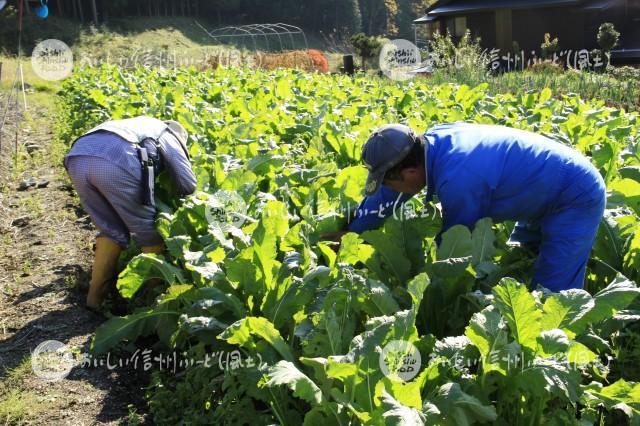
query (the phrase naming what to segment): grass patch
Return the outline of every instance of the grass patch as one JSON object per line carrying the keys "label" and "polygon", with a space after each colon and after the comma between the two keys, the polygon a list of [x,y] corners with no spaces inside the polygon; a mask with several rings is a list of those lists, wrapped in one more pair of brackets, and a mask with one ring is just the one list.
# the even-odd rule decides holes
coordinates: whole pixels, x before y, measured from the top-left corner
{"label": "grass patch", "polygon": [[550,88],[558,98],[563,94],[575,93],[585,100],[604,100],[608,106],[624,109],[629,112],[640,110],[640,82],[635,79],[620,79],[608,74],[571,70],[558,73],[551,70],[545,70],[537,72],[527,70],[510,72],[501,75],[493,76],[481,69],[464,68],[457,68],[436,70],[432,75],[425,77],[435,85],[450,83],[464,84],[473,87],[485,82],[489,84],[488,90],[489,94],[510,93],[518,94],[530,90],[539,91],[546,87]]}
{"label": "grass patch", "polygon": [[[218,43],[196,24],[194,18],[178,17],[140,18],[136,17],[122,18],[112,18],[108,23],[95,27],[51,16],[47,21],[36,20],[30,22],[34,17],[26,17],[25,28],[30,28],[25,33],[22,53],[27,59],[23,65],[26,81],[34,86],[35,91],[47,91],[59,89],[59,83],[48,84],[39,79],[31,69],[29,57],[37,41],[49,38],[60,39],[69,45],[73,52],[75,64],[80,66],[87,65],[94,66],[102,61],[126,67],[136,64],[171,66],[199,65],[206,62],[207,58],[237,49],[248,55],[254,55],[253,39],[228,39],[240,44],[232,45]],[[320,35],[311,33],[306,35],[308,46],[301,36],[294,36],[292,45],[286,38],[285,49],[301,49],[310,48],[323,50],[328,59],[331,71],[337,71],[342,61],[342,54],[330,53],[335,47]],[[0,51],[0,61],[16,54],[13,25],[13,21],[5,17],[0,23],[6,22],[5,30],[0,30],[0,46],[5,46]],[[2,80],[10,80],[1,84],[9,85],[15,73],[13,64],[9,62]],[[220,26],[198,17],[198,21],[205,29],[213,29]],[[263,38],[257,38],[257,49],[270,50]],[[271,48],[278,45],[278,39],[274,36],[270,44]]]}
{"label": "grass patch", "polygon": [[0,383],[0,424],[21,424],[30,420],[38,417],[51,408],[51,404],[46,402],[43,398],[34,392],[25,388],[24,384],[27,377],[32,376],[31,355],[26,355],[17,366],[11,369],[0,372],[2,379]]}
{"label": "grass patch", "polygon": [[42,413],[46,411],[47,407],[34,392],[17,389],[12,389],[0,397],[0,421],[4,424],[19,424],[31,418],[37,417]]}
{"label": "grass patch", "polygon": [[[25,79],[29,84],[39,84],[34,88],[45,91],[60,88],[58,83],[48,84],[37,77],[31,68],[29,57],[38,41],[54,37],[63,41],[73,50],[75,66],[89,65],[93,66],[102,61],[129,67],[134,63],[154,65],[158,62],[168,62],[168,66],[193,64],[203,60],[210,51],[229,50],[228,46],[216,44],[203,30],[196,26],[192,18],[179,17],[173,18],[137,18],[113,19],[107,24],[96,27],[88,25],[81,25],[73,21],[52,17],[45,21],[35,21],[30,27],[27,21],[24,26],[30,30],[26,32],[22,53],[27,60],[23,63]],[[13,32],[8,30],[12,21],[6,21],[7,25],[6,30],[0,30],[0,45],[5,46],[0,51],[0,61],[5,61],[7,69],[3,71],[2,81],[9,80],[8,86],[15,75],[15,65],[7,58],[15,58],[17,51],[14,47]],[[211,24],[201,21],[204,28],[214,28]]]}
{"label": "grass patch", "polygon": [[31,361],[31,357],[32,356],[28,355],[15,367],[2,373],[3,379],[2,385],[0,385],[0,394],[4,392],[5,388],[11,388],[21,386],[25,378],[32,373]]}
{"label": "grass patch", "polygon": [[194,25],[193,21],[182,18],[171,22],[164,20],[141,19],[140,26],[135,27],[131,24],[131,20],[115,20],[108,26],[102,26],[98,29],[82,31],[76,43],[72,48],[76,63],[82,65],[88,64],[92,66],[103,61],[124,66],[130,66],[136,63],[147,64],[160,64],[166,66],[193,64],[203,60],[210,51],[229,49],[228,47],[217,45],[201,30]]}
{"label": "grass patch", "polygon": [[[26,95],[27,109],[24,113],[20,122],[19,137],[23,142],[36,143],[41,148],[28,154],[22,144],[18,145],[18,150],[14,153],[15,135],[15,128],[10,121],[3,131],[3,163],[10,166],[4,187],[12,187],[29,172],[51,164],[60,165],[68,147],[66,143],[61,142],[55,137],[57,126],[59,127],[57,95],[63,83],[56,81],[46,81],[39,78],[32,69],[30,60],[22,58],[22,64],[25,80],[27,86]],[[0,83],[0,107],[4,109],[6,100],[12,86],[14,76],[19,63],[17,59],[4,56],[0,60],[3,64],[3,71]],[[22,93],[18,92],[19,107],[22,112],[23,104]],[[52,169],[57,174],[63,175],[64,170],[58,166]],[[15,106],[9,109],[14,115]],[[15,120],[11,116],[8,120]]]}
{"label": "grass patch", "polygon": [[[28,90],[27,95],[34,95],[46,102],[51,102],[50,95],[58,91],[61,86],[61,82],[50,81],[44,80],[37,76],[32,67],[30,58],[23,56],[20,62],[15,56],[0,55],[0,61],[2,64],[2,72],[0,80],[0,91],[3,95],[3,100],[6,92],[12,88],[20,63],[22,63],[22,70],[26,87]],[[18,85],[20,80],[18,76]],[[4,101],[1,106],[4,107]],[[23,101],[21,96],[20,101]],[[29,105],[29,98],[27,102]]]}
{"label": "grass patch", "polygon": [[35,417],[46,410],[45,404],[39,399],[38,395],[33,392],[23,389],[24,379],[31,374],[31,356],[26,356],[19,365],[8,371],[3,372],[4,377],[0,386],[0,423],[7,424],[15,424],[23,422],[30,418]]}

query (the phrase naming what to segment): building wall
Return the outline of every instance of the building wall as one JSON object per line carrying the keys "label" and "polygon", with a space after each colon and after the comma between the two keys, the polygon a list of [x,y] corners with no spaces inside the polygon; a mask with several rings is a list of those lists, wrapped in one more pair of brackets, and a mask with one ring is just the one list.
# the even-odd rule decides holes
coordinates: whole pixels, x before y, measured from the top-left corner
{"label": "building wall", "polygon": [[491,12],[475,13],[467,15],[467,25],[474,39],[480,36],[481,40],[481,43],[484,47],[489,46],[494,46],[496,43],[496,32],[495,27],[496,23],[495,18],[495,14],[492,10]]}
{"label": "building wall", "polygon": [[533,49],[539,56],[545,32],[559,39],[559,50],[599,49],[596,36],[600,24],[604,22],[613,22],[615,26],[622,34],[618,48],[633,49],[640,49],[640,0],[626,0],[626,2],[605,11],[597,10],[586,10],[570,7],[501,11],[497,10],[442,17],[435,24],[443,34],[449,29],[455,28],[454,22],[456,17],[466,16],[466,25],[474,38],[480,37],[482,47],[488,49],[499,48],[504,52],[512,49],[515,40],[526,56],[530,56]]}
{"label": "building wall", "polygon": [[[505,50],[511,49],[513,41],[517,41],[521,48],[528,52],[535,50],[538,54],[546,32],[550,33],[552,37],[558,37],[561,49],[568,49],[595,48],[595,34],[588,34],[587,21],[583,12],[568,8],[552,8],[548,9],[500,10],[456,16],[466,16],[467,26],[474,38],[479,36],[483,47],[491,49],[496,47]],[[455,17],[448,16],[442,20],[441,31],[445,31],[447,27]]]}
{"label": "building wall", "polygon": [[539,52],[545,33],[549,33],[552,38],[558,37],[560,50],[569,49],[595,48],[592,44],[587,47],[585,37],[585,17],[583,12],[570,8],[549,8],[547,9],[514,10],[512,14],[513,29],[512,33],[513,41],[517,41],[521,48],[528,52],[532,50]]}

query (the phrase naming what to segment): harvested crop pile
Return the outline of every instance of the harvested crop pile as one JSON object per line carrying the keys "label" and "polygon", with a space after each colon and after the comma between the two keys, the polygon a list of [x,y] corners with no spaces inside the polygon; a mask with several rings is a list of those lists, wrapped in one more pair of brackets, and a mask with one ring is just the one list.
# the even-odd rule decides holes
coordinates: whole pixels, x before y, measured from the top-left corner
{"label": "harvested crop pile", "polygon": [[314,49],[308,50],[300,50],[278,53],[274,53],[258,52],[254,57],[254,61],[257,66],[264,69],[271,70],[279,68],[296,68],[308,71],[317,71],[325,73],[328,72],[328,60],[322,52]]}

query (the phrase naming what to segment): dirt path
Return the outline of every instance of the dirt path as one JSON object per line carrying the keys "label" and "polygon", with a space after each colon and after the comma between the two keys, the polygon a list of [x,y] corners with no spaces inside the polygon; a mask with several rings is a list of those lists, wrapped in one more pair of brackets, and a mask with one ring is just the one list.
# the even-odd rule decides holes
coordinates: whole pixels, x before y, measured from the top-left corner
{"label": "dirt path", "polygon": [[[60,162],[63,147],[54,143],[50,124],[55,120],[50,101],[38,101],[38,94],[33,94],[32,107],[37,113],[27,113],[19,139],[19,158],[17,166],[10,164],[12,151],[4,144],[0,153],[0,424],[53,424],[57,425],[134,424],[145,421],[145,414],[140,414],[144,392],[132,372],[102,367],[88,368],[74,367],[66,378],[55,382],[47,382],[35,375],[31,367],[30,354],[44,340],[58,340],[77,353],[87,352],[92,333],[105,319],[84,309],[84,301],[91,263],[94,229],[73,193]],[[32,177],[44,185],[43,179],[49,182],[47,187],[16,190],[21,181]]]}

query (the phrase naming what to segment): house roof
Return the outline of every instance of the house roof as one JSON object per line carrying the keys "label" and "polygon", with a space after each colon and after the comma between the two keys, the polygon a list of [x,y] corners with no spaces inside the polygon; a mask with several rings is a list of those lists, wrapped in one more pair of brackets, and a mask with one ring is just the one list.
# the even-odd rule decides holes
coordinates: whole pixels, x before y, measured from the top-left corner
{"label": "house roof", "polygon": [[477,0],[451,0],[437,2],[427,13],[428,16],[438,16],[461,13],[462,12],[475,12],[505,8],[515,9],[572,6],[580,3],[580,0],[487,0],[483,1]]}
{"label": "house roof", "polygon": [[611,55],[612,59],[617,59],[621,60],[628,59],[640,59],[640,48],[636,49],[621,49],[613,50],[611,51]]}
{"label": "house roof", "polygon": [[621,2],[621,0],[439,0],[427,12],[427,14],[413,21],[416,24],[424,23],[433,21],[442,16],[453,15],[464,13],[469,13],[500,9],[532,9],[554,7],[563,7],[580,5],[583,10],[600,11],[608,9]]}
{"label": "house roof", "polygon": [[415,23],[425,23],[435,21],[437,20],[437,16],[431,16],[427,14],[413,21]]}
{"label": "house roof", "polygon": [[608,9],[620,2],[620,0],[596,0],[582,7],[584,8],[582,9],[594,11],[599,11]]}

